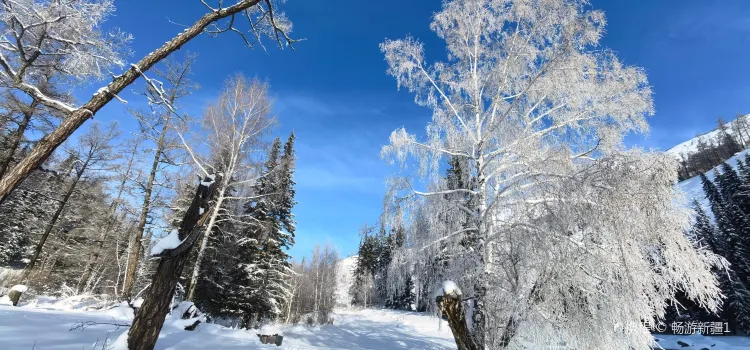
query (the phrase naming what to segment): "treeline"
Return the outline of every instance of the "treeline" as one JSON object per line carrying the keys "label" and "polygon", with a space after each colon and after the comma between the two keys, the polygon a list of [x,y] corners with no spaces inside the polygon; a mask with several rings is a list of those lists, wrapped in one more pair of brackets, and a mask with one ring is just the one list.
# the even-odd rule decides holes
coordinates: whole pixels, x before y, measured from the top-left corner
{"label": "treeline", "polygon": [[[390,269],[394,255],[398,249],[404,248],[406,236],[403,228],[395,228],[388,231],[382,226],[377,233],[374,227],[366,225],[360,230],[361,242],[358,249],[358,256],[354,271],[354,281],[351,287],[352,304],[365,307],[372,306],[383,306],[391,308],[407,310],[419,309],[424,310],[424,305],[418,305],[413,282],[410,270]],[[397,279],[402,280],[402,285],[389,283]]]}
{"label": "treeline", "polygon": [[744,161],[737,159],[737,170],[725,162],[721,163],[720,168],[716,170],[714,180],[710,179],[706,174],[700,174],[705,197],[710,208],[710,217],[697,200],[693,202],[695,222],[689,234],[697,246],[711,251],[725,258],[729,265],[726,269],[718,268],[714,271],[725,297],[723,307],[718,315],[710,314],[685,298],[678,299],[681,305],[670,308],[667,321],[676,320],[692,321],[694,320],[728,322],[729,329],[740,334],[750,334],[750,154],[746,154]]}
{"label": "treeline", "polygon": [[678,169],[678,181],[682,181],[699,175],[712,169],[731,157],[738,152],[746,148],[750,142],[750,123],[747,115],[738,115],[736,119],[727,124],[722,118],[718,118],[717,123],[716,135],[712,138],[706,135],[700,135],[696,137],[696,149],[695,153],[680,154],[680,165]]}

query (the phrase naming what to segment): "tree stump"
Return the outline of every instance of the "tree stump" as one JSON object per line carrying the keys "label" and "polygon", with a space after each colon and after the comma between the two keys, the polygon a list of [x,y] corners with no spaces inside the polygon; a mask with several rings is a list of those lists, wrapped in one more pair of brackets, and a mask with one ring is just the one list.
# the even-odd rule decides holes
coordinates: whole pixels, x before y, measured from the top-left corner
{"label": "tree stump", "polygon": [[436,301],[442,316],[446,318],[455,340],[458,350],[478,350],[479,348],[472,339],[466,321],[465,312],[461,295],[460,290],[449,291],[444,288],[443,295],[437,296]]}
{"label": "tree stump", "polygon": [[263,334],[257,334],[262,344],[274,344],[278,346],[281,346],[283,341],[283,335],[275,334],[271,335]]}
{"label": "tree stump", "polygon": [[27,289],[27,287],[22,285],[17,285],[13,287],[12,286],[11,290],[8,295],[10,300],[11,300],[13,306],[17,306],[18,303],[22,295]]}

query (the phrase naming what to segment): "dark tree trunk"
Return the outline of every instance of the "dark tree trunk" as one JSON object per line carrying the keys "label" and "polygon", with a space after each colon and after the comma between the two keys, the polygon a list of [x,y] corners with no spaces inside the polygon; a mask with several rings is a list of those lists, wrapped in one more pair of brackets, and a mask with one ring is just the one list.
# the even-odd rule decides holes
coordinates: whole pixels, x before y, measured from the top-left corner
{"label": "dark tree trunk", "polygon": [[[203,231],[203,223],[210,214],[209,201],[216,186],[216,181],[210,186],[199,185],[194,198],[184,217],[181,225],[178,231],[181,244],[176,248],[164,251],[157,255],[160,259],[159,264],[153,276],[152,281],[141,307],[136,315],[128,335],[128,350],[153,350],[169,309],[178,280],[194,245]],[[199,214],[202,207],[205,214]]]}
{"label": "dark tree trunk", "polygon": [[[258,4],[262,0],[243,0],[234,5],[213,11],[203,16],[192,25],[157,49],[146,56],[121,75],[115,78],[103,89],[103,93],[97,93],[81,107],[69,113],[58,127],[39,141],[27,156],[22,159],[4,178],[0,179],[0,203],[4,200],[21,182],[32,170],[37,168],[48,158],[50,154],[87,120],[92,117],[118,94],[137,79],[144,72],[203,32],[209,25],[217,21],[237,14]],[[37,92],[18,83],[17,87],[31,96],[36,96]],[[20,80],[20,76],[12,78]]]}
{"label": "dark tree trunk", "polygon": [[450,294],[444,294],[436,298],[438,307],[442,315],[446,317],[455,340],[458,350],[480,350],[481,348],[477,346],[469,331],[466,321],[465,312],[460,295]]}

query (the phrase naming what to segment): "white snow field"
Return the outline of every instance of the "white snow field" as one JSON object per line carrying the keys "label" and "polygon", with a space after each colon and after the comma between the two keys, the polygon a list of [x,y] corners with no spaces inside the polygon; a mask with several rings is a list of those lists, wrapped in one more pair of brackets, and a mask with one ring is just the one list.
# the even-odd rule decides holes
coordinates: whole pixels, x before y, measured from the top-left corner
{"label": "white snow field", "polygon": [[[439,350],[456,348],[449,328],[446,322],[424,314],[386,310],[342,310],[336,310],[334,324],[317,327],[299,326],[280,326],[284,336],[282,347],[261,344],[254,331],[233,329],[211,324],[202,324],[194,331],[185,331],[173,326],[168,318],[156,346],[156,350],[227,349],[338,349],[342,350],[377,349],[412,349]],[[129,324],[132,320],[132,311],[125,306],[101,311],[84,311],[80,308],[89,303],[72,300],[49,303],[43,301],[16,307],[10,306],[6,296],[0,300],[0,350],[33,350],[101,349],[106,338],[111,345],[128,327],[118,327],[112,324]],[[85,322],[103,323],[89,326],[84,329],[70,329]]]}
{"label": "white snow field", "polygon": [[[185,331],[176,326],[182,320],[167,320],[156,346],[156,350],[239,349],[321,349],[341,350],[412,349],[434,350],[456,349],[450,330],[446,322],[429,315],[412,312],[367,309],[363,310],[340,309],[334,314],[335,324],[317,327],[297,326],[282,326],[278,328],[284,336],[282,347],[260,344],[255,331],[233,329],[211,324],[202,324],[194,331]],[[103,349],[119,350],[123,348],[112,345],[127,329],[114,324],[129,324],[132,320],[132,311],[124,305],[106,310],[85,310],[92,307],[101,307],[100,302],[80,297],[75,297],[59,300],[40,298],[16,307],[10,306],[7,297],[1,297],[0,302],[0,350],[54,350],[73,349],[96,350],[101,349],[104,341],[111,345]],[[750,349],[750,338],[744,337],[665,336],[656,335],[657,342],[665,349],[697,350],[701,349],[720,350]],[[95,323],[81,329],[70,329],[87,322]]]}

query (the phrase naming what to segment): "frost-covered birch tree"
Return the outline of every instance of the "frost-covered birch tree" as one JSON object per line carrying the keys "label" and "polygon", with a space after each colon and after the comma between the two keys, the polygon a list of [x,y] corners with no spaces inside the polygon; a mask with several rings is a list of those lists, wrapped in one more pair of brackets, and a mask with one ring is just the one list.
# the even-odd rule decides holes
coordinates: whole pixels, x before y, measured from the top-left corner
{"label": "frost-covered birch tree", "polygon": [[[430,26],[446,44],[447,61],[429,64],[421,43],[412,37],[381,43],[391,76],[415,95],[415,102],[434,111],[423,139],[400,129],[393,132],[381,155],[404,166],[415,160],[428,190],[416,190],[409,181],[395,181],[394,198],[406,194],[419,202],[440,210],[421,211],[435,227],[451,227],[442,223],[449,217],[460,223],[469,215],[469,224],[452,230],[440,229],[428,230],[410,250],[429,251],[450,247],[452,264],[460,266],[464,294],[471,300],[467,308],[470,339],[462,339],[464,349],[495,349],[564,344],[573,348],[648,348],[654,341],[641,321],[664,317],[664,308],[679,289],[706,308],[716,311],[719,291],[710,267],[723,261],[708,252],[695,250],[684,234],[690,218],[679,192],[671,185],[676,177],[676,161],[659,154],[624,149],[622,139],[627,133],[648,131],[646,117],[653,113],[651,91],[643,69],[621,63],[613,52],[597,45],[604,31],[605,17],[583,0],[469,0],[445,2]],[[439,164],[452,155],[466,159],[474,186],[450,189],[439,178]],[[461,192],[471,198],[472,208],[444,196]],[[410,219],[404,212],[394,219]]]}
{"label": "frost-covered birch tree", "polygon": [[203,157],[196,152],[189,151],[195,162],[205,173],[219,173],[222,179],[216,185],[216,197],[200,243],[190,280],[187,299],[192,300],[195,293],[204,253],[215,225],[221,220],[233,220],[241,222],[227,203],[234,201],[246,201],[258,199],[254,194],[241,190],[248,188],[258,180],[260,173],[257,168],[258,164],[253,158],[259,156],[258,151],[263,150],[264,138],[276,122],[271,112],[272,104],[268,94],[268,84],[255,80],[250,80],[240,75],[236,75],[227,81],[224,89],[216,102],[209,106],[204,115],[201,138],[205,148],[209,151],[207,156]]}

